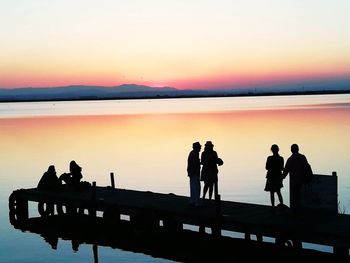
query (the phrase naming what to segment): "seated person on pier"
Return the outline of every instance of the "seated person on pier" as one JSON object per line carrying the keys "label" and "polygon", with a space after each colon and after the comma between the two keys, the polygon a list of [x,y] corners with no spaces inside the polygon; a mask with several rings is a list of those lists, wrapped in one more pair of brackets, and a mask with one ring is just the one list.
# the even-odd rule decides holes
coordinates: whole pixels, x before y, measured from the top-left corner
{"label": "seated person on pier", "polygon": [[48,168],[48,170],[44,173],[39,182],[37,186],[38,189],[41,190],[45,190],[54,191],[58,190],[61,186],[61,183],[57,176],[56,172],[55,167],[54,165],[50,165]]}
{"label": "seated person on pier", "polygon": [[68,173],[64,173],[60,176],[59,180],[65,183],[68,189],[72,190],[76,190],[78,189],[80,184],[80,180],[82,179],[82,172],[81,174],[82,169],[73,159],[70,163],[70,172]]}

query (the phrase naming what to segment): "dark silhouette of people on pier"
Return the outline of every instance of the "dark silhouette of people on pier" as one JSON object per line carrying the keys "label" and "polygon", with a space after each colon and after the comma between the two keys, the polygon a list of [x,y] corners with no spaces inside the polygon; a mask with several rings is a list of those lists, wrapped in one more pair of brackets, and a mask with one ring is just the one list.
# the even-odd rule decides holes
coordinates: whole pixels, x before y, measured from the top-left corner
{"label": "dark silhouette of people on pier", "polygon": [[305,179],[307,174],[311,168],[308,162],[306,157],[302,154],[299,153],[299,146],[296,144],[291,144],[291,150],[292,154],[287,160],[285,167],[283,171],[283,179],[289,174],[290,180],[290,206],[293,212],[298,212],[302,209],[301,196],[302,185],[306,182]]}
{"label": "dark silhouette of people on pier", "polygon": [[265,167],[267,171],[265,189],[263,190],[270,192],[270,196],[271,204],[274,208],[275,204],[275,193],[277,194],[279,201],[279,203],[283,205],[283,198],[280,190],[283,186],[282,182],[283,178],[282,176],[282,172],[284,165],[284,159],[283,157],[279,155],[279,149],[278,145],[274,144],[271,147],[271,151],[274,155],[268,156]]}
{"label": "dark silhouette of people on pier", "polygon": [[54,165],[50,165],[48,168],[48,169],[42,176],[37,186],[38,189],[41,190],[55,191],[58,190],[61,184],[60,180],[58,179]]}
{"label": "dark silhouette of people on pier", "polygon": [[209,200],[211,200],[214,188],[214,184],[215,186],[215,195],[219,194],[218,193],[218,169],[217,165],[221,166],[223,163],[222,159],[218,157],[218,155],[216,151],[213,150],[214,146],[211,141],[207,141],[204,150],[201,155],[201,162],[202,166],[201,175],[201,181],[204,181],[203,197],[201,198],[205,199],[206,194],[209,189]]}
{"label": "dark silhouette of people on pier", "polygon": [[76,190],[79,188],[79,184],[83,176],[82,175],[82,169],[73,159],[70,163],[69,170],[71,171],[68,173],[63,173],[60,177],[59,179],[64,182],[67,186],[68,189],[72,190]]}
{"label": "dark silhouette of people on pier", "polygon": [[190,182],[190,205],[195,206],[199,206],[200,202],[200,192],[201,188],[200,183],[200,160],[199,155],[201,148],[201,144],[198,142],[196,142],[192,144],[192,149],[188,156],[187,163],[187,172]]}

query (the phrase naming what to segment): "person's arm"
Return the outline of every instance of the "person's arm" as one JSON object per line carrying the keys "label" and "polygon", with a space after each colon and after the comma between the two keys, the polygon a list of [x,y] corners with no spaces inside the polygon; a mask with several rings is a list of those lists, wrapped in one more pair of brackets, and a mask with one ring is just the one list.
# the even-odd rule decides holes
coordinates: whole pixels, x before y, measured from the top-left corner
{"label": "person's arm", "polygon": [[215,152],[216,162],[216,164],[220,166],[224,164],[223,160],[220,158],[218,156],[217,152]]}
{"label": "person's arm", "polygon": [[289,159],[288,159],[285,166],[283,170],[282,177],[285,178],[286,178],[286,177],[290,170],[290,164]]}
{"label": "person's arm", "polygon": [[269,165],[270,161],[269,163],[269,156],[266,161],[265,168],[267,170],[269,170],[269,166],[271,165]]}
{"label": "person's arm", "polygon": [[188,176],[191,176],[192,175],[193,159],[193,153],[191,152],[188,157],[187,162],[187,168]]}

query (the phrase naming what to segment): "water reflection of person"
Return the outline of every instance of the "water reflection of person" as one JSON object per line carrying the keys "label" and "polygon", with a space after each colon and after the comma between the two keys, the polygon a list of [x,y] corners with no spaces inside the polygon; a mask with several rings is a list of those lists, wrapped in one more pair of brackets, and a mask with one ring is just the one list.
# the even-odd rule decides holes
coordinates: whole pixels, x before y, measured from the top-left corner
{"label": "water reflection of person", "polygon": [[67,186],[71,189],[77,189],[82,178],[82,169],[73,159],[70,163],[70,167],[69,168],[70,172],[68,173],[64,173],[60,176],[60,180],[66,183]]}
{"label": "water reflection of person", "polygon": [[278,145],[274,144],[271,147],[271,151],[274,155],[268,156],[265,167],[267,171],[265,189],[263,190],[270,192],[270,198],[272,207],[273,206],[275,206],[275,193],[277,194],[280,204],[283,204],[283,198],[280,190],[283,186],[282,182],[283,178],[282,176],[282,172],[284,165],[284,161],[283,157],[279,155],[279,149]]}
{"label": "water reflection of person", "polygon": [[74,239],[71,240],[72,249],[75,253],[76,252],[79,250],[80,243],[81,244],[78,240]]}
{"label": "water reflection of person", "polygon": [[52,234],[49,230],[47,233],[43,233],[41,234],[45,241],[51,245],[52,249],[56,250],[57,248],[58,242],[58,238],[57,234],[53,233]]}
{"label": "water reflection of person", "polygon": [[192,144],[192,151],[189,153],[187,161],[187,171],[190,182],[190,205],[197,206],[199,206],[200,196],[200,189],[201,191],[200,182],[200,160],[199,155],[201,148],[201,144],[198,142],[196,142]]}
{"label": "water reflection of person", "polygon": [[204,181],[203,197],[201,198],[205,199],[206,194],[209,189],[209,200],[211,200],[213,192],[214,186],[215,184],[216,189],[216,193],[214,194],[219,194],[217,193],[218,173],[218,169],[217,165],[222,165],[223,163],[222,159],[218,157],[218,155],[216,151],[213,150],[214,146],[211,141],[207,141],[204,150],[201,155],[201,162],[202,166],[201,175],[201,181]]}

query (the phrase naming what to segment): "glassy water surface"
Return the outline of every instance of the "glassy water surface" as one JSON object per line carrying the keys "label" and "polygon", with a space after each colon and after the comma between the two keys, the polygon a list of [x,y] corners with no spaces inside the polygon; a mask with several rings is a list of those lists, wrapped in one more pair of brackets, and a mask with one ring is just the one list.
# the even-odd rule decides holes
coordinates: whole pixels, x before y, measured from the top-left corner
{"label": "glassy water surface", "polygon": [[[280,153],[286,160],[290,154],[290,145],[297,142],[301,153],[305,154],[317,174],[330,174],[335,170],[338,176],[339,210],[350,214],[350,158],[350,95],[314,95],[312,96],[293,96],[171,99],[56,102],[0,103],[0,169],[1,173],[0,196],[0,262],[25,262],[62,262],[92,262],[91,245],[80,246],[78,252],[73,252],[68,241],[60,240],[56,251],[35,234],[23,233],[13,228],[8,221],[8,197],[14,189],[35,187],[42,174],[50,164],[55,164],[58,175],[68,171],[69,162],[74,159],[83,169],[84,180],[91,182],[96,181],[99,186],[110,185],[109,173],[114,171],[117,187],[189,196],[188,179],[186,175],[186,161],[193,142],[198,140],[203,144],[208,140],[213,141],[215,149],[224,162],[219,171],[219,189],[222,199],[236,201],[270,205],[269,193],[263,191],[265,182],[265,161],[270,152],[270,147],[274,142],[280,146]],[[167,260],[154,258],[143,254],[108,248],[99,248],[99,262],[119,261],[124,262],[166,262]],[[286,204],[289,204],[289,182],[285,179],[282,191]]]}

